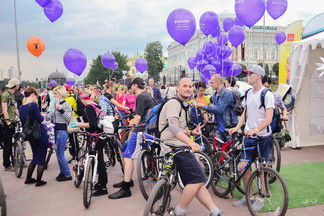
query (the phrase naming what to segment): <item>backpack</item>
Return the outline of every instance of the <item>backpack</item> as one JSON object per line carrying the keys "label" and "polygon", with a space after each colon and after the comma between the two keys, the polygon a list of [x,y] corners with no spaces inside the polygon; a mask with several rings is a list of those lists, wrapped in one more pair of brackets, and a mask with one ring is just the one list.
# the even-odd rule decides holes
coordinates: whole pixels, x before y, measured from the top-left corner
{"label": "backpack", "polygon": [[94,109],[96,113],[97,125],[98,128],[103,130],[104,132],[109,133],[114,133],[114,127],[113,123],[115,120],[116,119],[112,116],[108,116],[100,106],[92,104],[90,104]]}
{"label": "backpack", "polygon": [[98,103],[106,113],[107,115],[112,116],[114,115],[115,106],[110,102],[108,98],[103,95],[101,95],[98,100]]}
{"label": "backpack", "polygon": [[[281,116],[280,111],[278,107],[275,107],[274,111],[273,112],[273,116],[272,121],[270,124],[270,128],[271,126],[272,133],[277,133],[281,131],[283,127],[281,119]],[[262,90],[260,97],[261,104],[259,108],[260,109],[263,107],[265,110],[265,96],[268,91],[272,92],[271,89],[265,88],[266,89]],[[244,98],[246,101],[247,97],[247,93],[253,88],[249,88],[245,93],[245,96]],[[267,127],[267,131],[269,132],[269,124]]]}
{"label": "backpack", "polygon": [[[233,95],[234,105],[233,109],[234,113],[238,116],[241,116],[244,110],[244,108],[240,99],[239,94],[236,90],[233,90],[229,89],[229,90],[232,94]],[[222,97],[225,92],[224,90],[223,93],[219,96]]]}
{"label": "backpack", "polygon": [[[146,127],[145,130],[146,132],[160,138],[161,134],[168,126],[168,123],[160,132],[159,127],[159,120],[161,111],[163,107],[167,102],[167,101],[164,101],[164,102],[155,106],[148,110],[145,120]],[[182,108],[179,114],[180,117],[183,109],[186,111],[187,114],[189,107],[190,106],[186,107],[183,105],[183,101],[179,98],[178,97],[174,97],[168,100],[168,101],[174,99],[178,101],[180,104]],[[186,122],[188,126],[188,121],[187,116],[188,116],[186,113]]]}
{"label": "backpack", "polygon": [[83,116],[84,112],[85,106],[82,102],[80,98],[74,95],[70,95],[67,97],[73,97],[75,100],[77,105],[77,109],[75,111],[72,107],[72,111],[76,113],[79,116]]}

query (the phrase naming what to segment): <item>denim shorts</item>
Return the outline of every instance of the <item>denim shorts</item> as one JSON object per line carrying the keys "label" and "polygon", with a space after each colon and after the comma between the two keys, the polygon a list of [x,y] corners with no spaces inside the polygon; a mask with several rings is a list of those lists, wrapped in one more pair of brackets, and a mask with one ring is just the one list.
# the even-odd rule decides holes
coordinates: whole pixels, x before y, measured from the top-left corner
{"label": "denim shorts", "polygon": [[[254,151],[255,150],[251,147],[255,147],[257,144],[257,139],[255,138],[244,138],[243,150],[241,156],[241,161],[249,161],[252,157]],[[265,158],[266,162],[269,160],[269,156],[273,145],[273,139],[272,135],[261,140],[259,145],[260,147],[260,155]],[[245,150],[244,152],[244,148],[252,148],[251,150]]]}
{"label": "denim shorts", "polygon": [[203,183],[207,181],[204,170],[202,168],[195,157],[194,153],[188,152],[181,152],[175,155],[175,159],[174,161],[176,165],[182,181],[184,185],[189,184]]}

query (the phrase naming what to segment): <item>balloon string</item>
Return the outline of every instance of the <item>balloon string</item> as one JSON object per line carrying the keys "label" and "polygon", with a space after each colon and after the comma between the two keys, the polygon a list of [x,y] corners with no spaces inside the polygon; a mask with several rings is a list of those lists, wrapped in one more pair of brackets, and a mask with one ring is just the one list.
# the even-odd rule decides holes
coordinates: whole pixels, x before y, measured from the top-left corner
{"label": "balloon string", "polygon": [[[187,57],[186,46],[184,45],[185,61],[186,62],[187,61]],[[189,77],[190,73],[189,75],[190,69],[188,72],[188,77],[190,80],[190,75]],[[186,64],[184,64],[185,66],[185,71],[186,69]]]}

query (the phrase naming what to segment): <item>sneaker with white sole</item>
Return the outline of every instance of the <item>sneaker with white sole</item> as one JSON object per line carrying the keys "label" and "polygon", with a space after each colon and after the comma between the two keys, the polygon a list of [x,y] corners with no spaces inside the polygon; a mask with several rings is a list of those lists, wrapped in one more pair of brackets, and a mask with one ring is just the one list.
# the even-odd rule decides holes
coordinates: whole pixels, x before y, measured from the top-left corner
{"label": "sneaker with white sole", "polygon": [[[234,202],[233,205],[237,207],[243,206],[247,206],[247,203],[245,195],[241,200]],[[252,204],[255,200],[253,199],[251,199]]]}
{"label": "sneaker with white sole", "polygon": [[264,205],[264,200],[257,197],[255,201],[252,205],[252,209],[255,211],[259,211],[263,208],[265,204]]}

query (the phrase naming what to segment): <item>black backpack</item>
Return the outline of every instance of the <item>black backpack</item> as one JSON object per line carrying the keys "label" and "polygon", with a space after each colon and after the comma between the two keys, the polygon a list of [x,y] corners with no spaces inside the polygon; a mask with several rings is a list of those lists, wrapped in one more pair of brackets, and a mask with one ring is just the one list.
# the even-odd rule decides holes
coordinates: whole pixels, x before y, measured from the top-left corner
{"label": "black backpack", "polygon": [[80,98],[74,95],[70,95],[67,97],[73,97],[75,99],[77,106],[77,110],[74,110],[72,107],[72,111],[74,112],[79,116],[83,116],[84,112],[85,106],[82,102]]}
{"label": "black backpack", "polygon": [[[280,111],[278,107],[275,107],[274,111],[273,112],[273,116],[271,124],[267,126],[267,130],[269,133],[269,126],[271,127],[272,133],[277,133],[281,131],[283,127],[281,119],[281,116]],[[265,88],[266,89],[262,90],[260,97],[261,104],[259,108],[260,109],[263,107],[265,110],[265,96],[268,91],[272,92],[271,89]],[[253,88],[249,88],[245,93],[245,96],[244,98],[246,101],[247,97],[247,93]]]}

